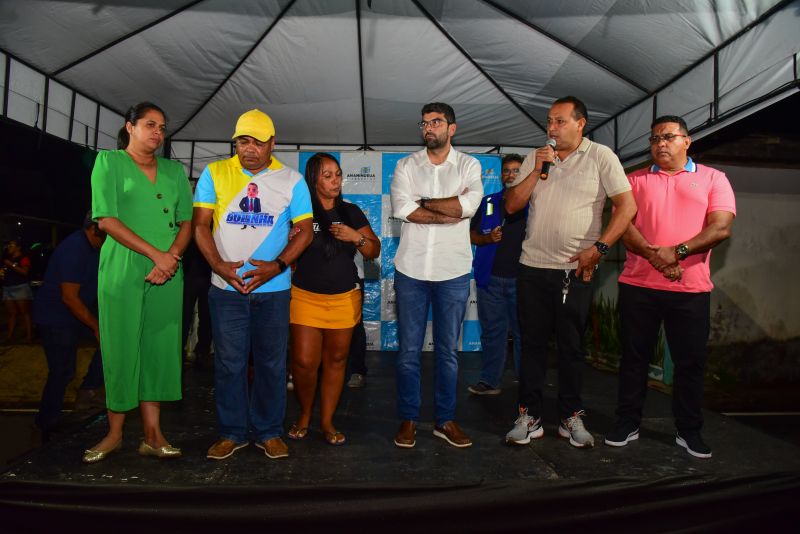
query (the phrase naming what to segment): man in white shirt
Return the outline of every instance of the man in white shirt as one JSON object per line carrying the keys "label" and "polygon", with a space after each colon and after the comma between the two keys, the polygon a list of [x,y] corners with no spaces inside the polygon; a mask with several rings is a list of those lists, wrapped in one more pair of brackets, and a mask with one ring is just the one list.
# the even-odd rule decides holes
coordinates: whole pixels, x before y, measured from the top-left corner
{"label": "man in white shirt", "polygon": [[391,187],[391,197],[394,217],[403,220],[399,247],[395,258],[395,287],[399,333],[399,352],[397,362],[398,413],[402,423],[394,441],[399,448],[414,448],[421,401],[420,380],[421,354],[426,328],[429,304],[432,308],[435,367],[435,420],[434,435],[457,447],[469,447],[472,443],[454,421],[458,367],[457,343],[469,293],[469,280],[472,258],[469,234],[470,217],[475,213],[482,199],[481,167],[477,159],[452,149],[451,140],[456,131],[455,113],[449,104],[431,102],[422,108],[422,120],[419,124],[426,148],[400,160],[397,165]]}

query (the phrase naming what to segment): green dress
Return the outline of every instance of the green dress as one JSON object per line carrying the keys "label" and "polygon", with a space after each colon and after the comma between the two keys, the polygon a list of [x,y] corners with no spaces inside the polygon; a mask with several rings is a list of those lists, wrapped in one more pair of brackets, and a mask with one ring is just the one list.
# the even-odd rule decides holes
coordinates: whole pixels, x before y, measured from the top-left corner
{"label": "green dress", "polygon": [[[181,399],[181,340],[183,273],[181,268],[172,279],[160,286],[144,281],[154,263],[146,257],[124,246],[108,236],[101,250],[98,283],[99,328],[108,408],[113,411],[126,411],[137,407],[141,401],[165,401]],[[158,158],[156,182],[152,183],[124,150],[99,152],[92,173],[92,209],[94,218],[116,217],[135,233],[156,248],[166,251],[172,244],[179,230],[178,222],[191,220],[191,189],[183,167],[179,162]]]}

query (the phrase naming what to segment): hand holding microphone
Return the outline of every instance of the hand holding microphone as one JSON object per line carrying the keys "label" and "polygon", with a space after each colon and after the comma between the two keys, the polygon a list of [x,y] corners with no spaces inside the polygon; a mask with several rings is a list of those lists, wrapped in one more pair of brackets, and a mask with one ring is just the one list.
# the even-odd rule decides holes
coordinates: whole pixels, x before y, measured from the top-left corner
{"label": "hand holding microphone", "polygon": [[[542,162],[542,165],[539,177],[540,180],[547,180],[554,153],[556,146],[556,141],[550,137],[546,142],[546,146],[541,148],[537,152],[539,156],[552,158]],[[548,147],[553,150],[547,150]]]}

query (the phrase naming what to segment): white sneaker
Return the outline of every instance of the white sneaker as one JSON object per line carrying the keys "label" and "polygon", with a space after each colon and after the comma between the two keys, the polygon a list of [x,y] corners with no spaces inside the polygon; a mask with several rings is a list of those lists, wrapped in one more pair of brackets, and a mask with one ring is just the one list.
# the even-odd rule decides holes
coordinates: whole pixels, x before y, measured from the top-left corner
{"label": "white sneaker", "polygon": [[582,410],[574,413],[571,417],[561,421],[558,431],[559,437],[568,438],[571,445],[575,447],[582,448],[586,447],[589,448],[594,446],[594,438],[585,428],[581,418],[586,413]]}
{"label": "white sneaker", "polygon": [[537,439],[543,437],[543,429],[541,425],[541,418],[535,419],[527,414],[527,408],[519,407],[519,415],[515,422],[515,426],[506,435],[506,443],[512,443],[520,445],[530,444],[531,439]]}

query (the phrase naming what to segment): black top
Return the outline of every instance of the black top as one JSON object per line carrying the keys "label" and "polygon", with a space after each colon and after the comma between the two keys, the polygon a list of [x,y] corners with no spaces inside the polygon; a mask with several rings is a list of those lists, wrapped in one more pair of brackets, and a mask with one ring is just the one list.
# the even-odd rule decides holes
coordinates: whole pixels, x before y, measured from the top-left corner
{"label": "black top", "polygon": [[210,284],[212,269],[198,248],[194,240],[190,240],[189,244],[184,252],[181,265],[184,272],[184,278],[189,280],[189,278],[200,281],[206,281]]}
{"label": "black top", "polygon": [[[342,242],[338,242],[337,253],[331,258],[325,258],[325,240],[334,239],[332,235],[322,235],[329,230],[323,230],[315,219],[313,223],[314,235],[312,242],[297,261],[297,266],[292,278],[292,284],[303,290],[323,294],[336,294],[348,292],[359,287],[359,280],[356,267],[353,260],[356,249],[355,244]],[[335,209],[325,212],[331,221],[350,221],[349,226],[357,230],[369,224],[367,219],[359,207],[354,204],[345,202],[341,207],[348,212],[342,215]]]}

